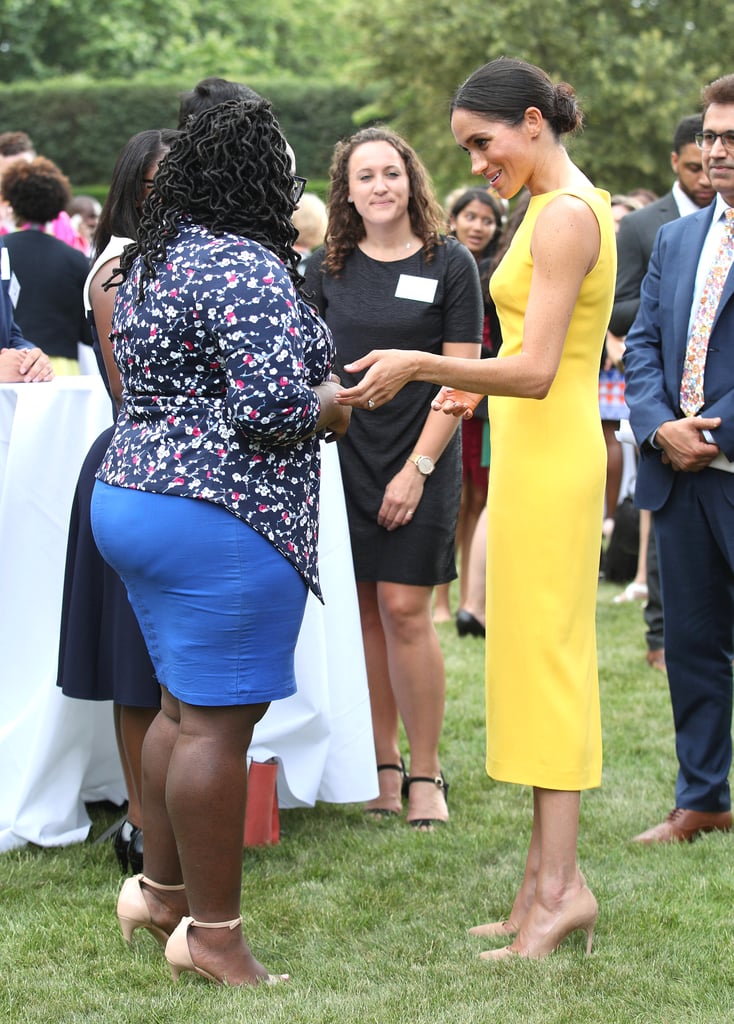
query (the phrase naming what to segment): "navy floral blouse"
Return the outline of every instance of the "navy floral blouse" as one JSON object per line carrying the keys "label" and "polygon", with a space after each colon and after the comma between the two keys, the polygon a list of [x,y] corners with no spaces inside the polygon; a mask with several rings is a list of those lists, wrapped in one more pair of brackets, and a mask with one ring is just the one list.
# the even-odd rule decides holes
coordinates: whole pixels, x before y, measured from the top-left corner
{"label": "navy floral blouse", "polygon": [[157,264],[157,278],[147,282],[143,304],[136,301],[141,265],[137,260],[116,296],[111,337],[125,391],[113,438],[96,476],[107,484],[209,501],[224,506],[272,543],[296,568],[318,597],[317,546],[319,480],[319,441],[314,433],[321,406],[313,387],[329,378],[334,352],[328,328],[297,293],[282,262],[262,245],[237,235],[214,236],[204,228],[187,222],[169,245],[166,263]]}

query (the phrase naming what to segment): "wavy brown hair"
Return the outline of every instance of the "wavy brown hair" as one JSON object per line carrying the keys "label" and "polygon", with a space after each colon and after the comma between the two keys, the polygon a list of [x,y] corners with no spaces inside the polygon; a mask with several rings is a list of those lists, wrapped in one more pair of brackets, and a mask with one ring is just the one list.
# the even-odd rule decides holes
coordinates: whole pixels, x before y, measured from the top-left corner
{"label": "wavy brown hair", "polygon": [[441,244],[440,234],[444,224],[444,214],[434,194],[429,174],[415,152],[401,136],[384,126],[375,126],[363,129],[336,146],[330,169],[330,184],[327,204],[329,215],[324,265],[325,271],[337,277],[348,257],[366,233],[362,218],[353,204],[348,202],[349,190],[349,160],[359,145],[379,141],[387,142],[398,152],[405,166],[410,186],[408,209],[412,230],[423,241],[425,261],[431,262],[435,245]]}

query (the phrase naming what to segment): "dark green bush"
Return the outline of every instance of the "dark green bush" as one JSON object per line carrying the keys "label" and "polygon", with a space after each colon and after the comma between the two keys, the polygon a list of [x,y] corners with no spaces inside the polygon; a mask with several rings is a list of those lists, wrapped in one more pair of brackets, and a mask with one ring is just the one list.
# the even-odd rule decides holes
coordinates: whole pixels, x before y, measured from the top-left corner
{"label": "dark green bush", "polygon": [[[59,79],[37,84],[5,85],[0,93],[0,131],[23,130],[31,136],[37,151],[57,163],[77,189],[81,186],[100,188],[108,180],[119,150],[131,135],[144,129],[175,127],[180,95],[194,83],[177,81],[146,83],[118,81],[86,82],[73,79]],[[326,179],[334,143],[365,123],[358,115],[374,98],[370,92],[350,86],[314,81],[252,80],[247,83],[271,101],[282,127],[297,155],[299,173],[311,179]]]}

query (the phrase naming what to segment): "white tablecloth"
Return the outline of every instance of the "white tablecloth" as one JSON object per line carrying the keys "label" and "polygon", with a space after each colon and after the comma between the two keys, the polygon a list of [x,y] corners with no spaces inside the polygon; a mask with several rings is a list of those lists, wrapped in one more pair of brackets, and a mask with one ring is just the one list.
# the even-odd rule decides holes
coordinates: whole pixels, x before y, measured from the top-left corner
{"label": "white tablecloth", "polygon": [[[84,801],[107,799],[120,804],[126,797],[114,735],[111,704],[67,699],[55,685],[58,637],[69,513],[80,466],[92,442],[111,421],[110,402],[98,375],[62,378],[46,384],[0,385],[0,852],[30,842],[46,846],[83,841],[90,826]],[[299,692],[287,700],[274,703],[257,728],[250,753],[259,761],[274,756],[280,760],[279,795],[281,806],[311,805],[318,799],[336,802],[363,801],[377,792],[371,724],[362,645],[337,453],[333,445],[323,445],[321,567],[326,608],[310,596],[295,658]]]}

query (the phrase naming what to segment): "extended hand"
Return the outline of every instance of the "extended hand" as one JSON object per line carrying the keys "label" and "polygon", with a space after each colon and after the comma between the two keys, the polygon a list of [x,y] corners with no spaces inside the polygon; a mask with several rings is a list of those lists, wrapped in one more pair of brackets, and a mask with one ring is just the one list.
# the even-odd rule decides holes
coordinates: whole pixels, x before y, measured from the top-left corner
{"label": "extended hand", "polygon": [[346,371],[353,374],[368,370],[360,383],[351,388],[339,390],[335,397],[336,403],[366,409],[374,409],[386,403],[394,397],[409,380],[416,379],[416,358],[419,353],[396,350],[373,350],[362,358],[344,367]]}
{"label": "extended hand", "polygon": [[448,415],[467,419],[471,418],[476,407],[484,396],[479,394],[463,391],[443,386],[432,402],[432,410],[441,411]]}

